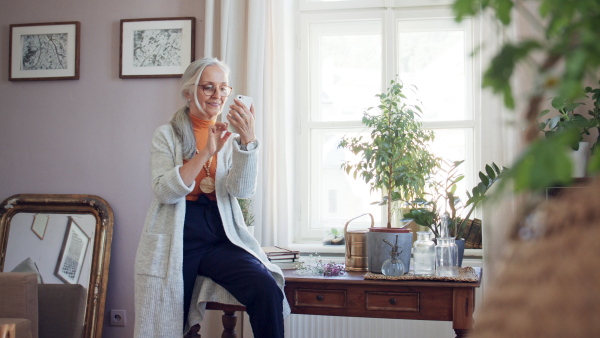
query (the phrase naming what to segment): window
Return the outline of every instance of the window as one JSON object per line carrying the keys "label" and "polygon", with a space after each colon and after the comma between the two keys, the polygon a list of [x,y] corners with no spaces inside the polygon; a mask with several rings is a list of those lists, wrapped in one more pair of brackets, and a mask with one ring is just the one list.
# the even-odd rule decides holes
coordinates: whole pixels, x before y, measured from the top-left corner
{"label": "window", "polygon": [[[332,226],[343,227],[348,220],[360,214],[368,212],[374,215],[377,227],[386,221],[382,208],[370,203],[380,200],[380,192],[372,192],[360,178],[356,180],[340,168],[341,163],[354,155],[336,146],[344,135],[354,136],[361,132],[368,136],[360,120],[365,110],[378,104],[376,95],[385,91],[389,82],[397,76],[406,85],[415,85],[418,89],[416,95],[424,112],[422,119],[424,127],[434,130],[436,138],[433,148],[437,155],[450,160],[465,160],[462,170],[467,175],[459,192],[474,185],[482,149],[480,139],[481,120],[480,111],[476,108],[480,99],[479,86],[478,58],[470,56],[480,41],[474,41],[474,23],[468,20],[457,24],[448,6],[401,7],[405,4],[410,5],[415,1],[362,1],[302,0],[299,7],[298,72],[299,88],[297,95],[299,122],[299,134],[295,161],[300,175],[296,188],[298,192],[297,219],[293,233],[293,243],[319,243],[324,230]],[[353,226],[367,228],[371,219],[365,217],[352,222]]]}

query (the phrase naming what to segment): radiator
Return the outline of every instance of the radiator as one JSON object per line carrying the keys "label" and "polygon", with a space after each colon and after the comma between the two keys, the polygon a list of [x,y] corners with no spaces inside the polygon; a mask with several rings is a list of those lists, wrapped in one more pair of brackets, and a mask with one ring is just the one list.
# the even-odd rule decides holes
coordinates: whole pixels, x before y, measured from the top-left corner
{"label": "radiator", "polygon": [[399,337],[414,338],[451,338],[455,337],[451,321],[445,322],[410,320],[380,319],[375,319],[325,316],[303,315],[291,315],[286,321],[286,338],[395,338]]}

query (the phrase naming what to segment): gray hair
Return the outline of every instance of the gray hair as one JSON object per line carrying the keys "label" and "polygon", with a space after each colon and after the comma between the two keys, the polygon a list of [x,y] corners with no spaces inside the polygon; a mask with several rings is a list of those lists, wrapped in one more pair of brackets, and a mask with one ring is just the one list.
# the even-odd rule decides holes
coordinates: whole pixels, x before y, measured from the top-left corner
{"label": "gray hair", "polygon": [[[196,149],[196,142],[190,117],[189,101],[187,101],[185,106],[178,110],[173,116],[170,123],[176,135],[182,143],[183,147],[183,158],[188,161],[195,155]],[[229,73],[229,67],[221,61],[215,58],[202,58],[191,63],[187,68],[182,76],[182,84],[180,93],[184,99],[189,95],[193,94],[193,98],[198,106],[197,91],[196,89],[205,68],[209,66],[216,65],[220,67],[228,78]]]}

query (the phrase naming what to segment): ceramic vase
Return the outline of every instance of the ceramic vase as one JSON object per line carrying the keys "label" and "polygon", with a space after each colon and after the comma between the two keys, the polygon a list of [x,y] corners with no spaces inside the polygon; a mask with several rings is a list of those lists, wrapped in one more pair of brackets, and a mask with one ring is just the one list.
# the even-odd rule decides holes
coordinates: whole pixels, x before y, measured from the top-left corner
{"label": "ceramic vase", "polygon": [[586,177],[586,171],[589,154],[589,142],[579,142],[579,149],[575,151],[575,150],[571,152],[571,157],[573,164],[573,177],[576,178]]}

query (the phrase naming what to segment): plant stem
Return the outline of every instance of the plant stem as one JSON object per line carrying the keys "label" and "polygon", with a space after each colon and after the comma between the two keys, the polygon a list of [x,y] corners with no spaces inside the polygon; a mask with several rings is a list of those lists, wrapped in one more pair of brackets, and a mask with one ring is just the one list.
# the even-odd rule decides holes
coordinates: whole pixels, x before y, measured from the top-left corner
{"label": "plant stem", "polygon": [[[387,212],[388,216],[387,223],[387,228],[391,228],[392,210],[393,205],[392,204],[392,189],[390,188],[387,190],[388,198],[388,208]],[[388,181],[388,187],[392,187],[392,178],[390,177]],[[389,172],[392,173],[393,171],[392,172],[393,167],[391,163],[389,165]]]}

